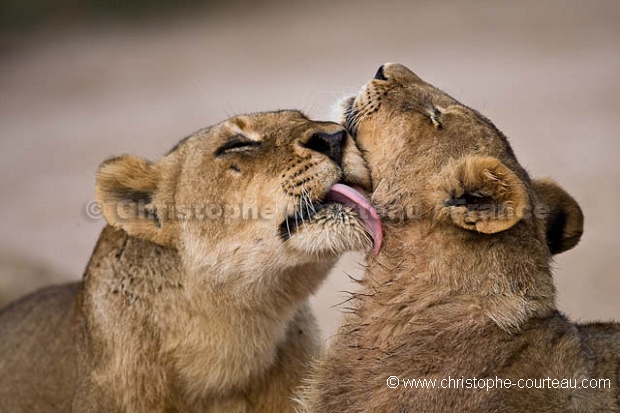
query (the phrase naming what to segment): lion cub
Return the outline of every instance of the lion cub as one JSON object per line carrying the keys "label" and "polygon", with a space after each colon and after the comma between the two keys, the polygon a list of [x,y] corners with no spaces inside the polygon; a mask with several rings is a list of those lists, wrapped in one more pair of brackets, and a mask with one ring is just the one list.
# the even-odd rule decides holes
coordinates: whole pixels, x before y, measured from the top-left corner
{"label": "lion cub", "polygon": [[[574,247],[582,236],[583,214],[574,199],[550,180],[532,180],[517,160],[506,138],[488,119],[425,82],[400,64],[384,65],[355,98],[345,101],[345,120],[370,166],[374,189],[372,200],[384,221],[384,246],[377,257],[368,256],[362,292],[354,296],[353,313],[347,316],[325,358],[318,364],[312,388],[308,390],[308,410],[314,413],[406,412],[427,413],[620,412],[620,326],[616,324],[574,324],[558,312],[551,268],[552,255]],[[421,379],[416,388],[411,380]]]}
{"label": "lion cub", "polygon": [[162,412],[293,412],[292,395],[320,347],[317,329],[307,299],[318,287],[341,252],[380,245],[381,225],[369,202],[351,185],[369,188],[369,173],[351,137],[338,124],[312,121],[299,112],[285,111],[236,117],[183,139],[157,163],[129,155],[106,160],[98,169],[95,195],[107,222],[80,284],[43,290],[8,307],[0,315],[0,412]]}

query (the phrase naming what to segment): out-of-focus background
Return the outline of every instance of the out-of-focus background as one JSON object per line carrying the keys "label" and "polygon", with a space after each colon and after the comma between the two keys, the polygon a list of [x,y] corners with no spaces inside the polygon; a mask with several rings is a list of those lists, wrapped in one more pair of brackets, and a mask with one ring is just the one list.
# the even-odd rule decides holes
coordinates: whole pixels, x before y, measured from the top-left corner
{"label": "out-of-focus background", "polygon": [[[560,308],[577,320],[618,318],[620,314],[620,281],[617,239],[620,229],[620,3],[616,1],[547,0],[497,1],[311,1],[224,2],[119,0],[50,1],[46,0],[3,0],[0,4],[0,210],[3,220],[0,232],[0,302],[46,284],[80,278],[104,221],[89,218],[86,208],[93,199],[95,167],[109,155],[131,153],[154,159],[163,154],[180,138],[197,129],[239,113],[284,108],[300,108],[316,118],[327,118],[336,99],[356,91],[386,60],[404,63],[426,80],[487,115],[508,135],[522,163],[536,177],[553,177],[578,199],[586,215],[585,236],[575,249],[557,257],[556,272]],[[352,253],[343,259],[314,301],[326,338],[339,324],[339,309],[332,307],[344,299],[342,291],[352,289],[344,272],[359,277],[361,257]]]}

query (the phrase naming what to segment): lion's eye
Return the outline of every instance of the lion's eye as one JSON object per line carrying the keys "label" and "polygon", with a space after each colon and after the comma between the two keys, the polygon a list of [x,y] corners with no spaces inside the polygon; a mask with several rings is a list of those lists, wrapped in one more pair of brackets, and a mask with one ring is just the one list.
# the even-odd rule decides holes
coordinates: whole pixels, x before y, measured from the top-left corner
{"label": "lion's eye", "polygon": [[250,150],[259,148],[261,146],[261,142],[251,140],[241,134],[237,134],[228,139],[225,143],[218,148],[215,153],[215,156],[221,156],[225,154],[239,152],[244,152]]}

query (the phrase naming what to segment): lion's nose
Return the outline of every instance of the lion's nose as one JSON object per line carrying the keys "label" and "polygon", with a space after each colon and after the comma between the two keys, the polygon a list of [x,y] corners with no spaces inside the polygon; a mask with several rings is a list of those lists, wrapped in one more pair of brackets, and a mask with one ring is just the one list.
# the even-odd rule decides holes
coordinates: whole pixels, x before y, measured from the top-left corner
{"label": "lion's nose", "polygon": [[374,79],[381,80],[387,80],[387,79],[384,72],[385,65],[381,65],[376,73],[374,77]]}
{"label": "lion's nose", "polygon": [[390,81],[394,80],[400,83],[423,83],[423,81],[414,73],[409,69],[402,64],[394,63],[384,63],[378,70],[375,75],[374,79],[385,81],[390,80]]}
{"label": "lion's nose", "polygon": [[307,148],[323,154],[327,156],[339,166],[341,166],[342,161],[343,143],[347,133],[343,130],[333,133],[318,132],[313,134],[304,146]]}

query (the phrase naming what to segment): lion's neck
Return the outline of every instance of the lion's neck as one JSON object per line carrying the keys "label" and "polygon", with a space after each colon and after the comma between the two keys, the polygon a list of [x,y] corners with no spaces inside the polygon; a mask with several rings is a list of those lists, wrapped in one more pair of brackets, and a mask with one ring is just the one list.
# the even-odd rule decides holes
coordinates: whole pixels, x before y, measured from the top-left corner
{"label": "lion's neck", "polygon": [[479,322],[484,324],[490,321],[507,331],[520,327],[529,317],[546,316],[555,309],[555,290],[550,273],[548,257],[539,246],[520,242],[520,237],[496,237],[477,244],[464,236],[461,230],[447,233],[451,228],[432,228],[424,222],[392,227],[386,223],[386,241],[379,256],[369,258],[365,279],[367,292],[377,293],[373,299],[365,300],[365,305],[381,307],[381,298],[407,306],[413,318],[417,318],[421,327],[451,320],[452,324]]}
{"label": "lion's neck", "polygon": [[[307,298],[329,271],[331,265],[318,264],[298,267],[279,273],[265,270],[262,274],[255,270],[250,274],[234,273],[235,281],[230,283],[222,282],[226,274],[205,272],[197,274],[188,274],[189,286],[186,290],[189,312],[186,316],[188,325],[178,324],[170,333],[171,337],[183,337],[182,343],[175,343],[174,352],[179,355],[177,362],[183,374],[189,382],[206,382],[214,389],[241,388],[256,380],[277,362],[278,352],[285,342],[295,318],[308,311]],[[301,293],[300,286],[309,290]],[[318,277],[319,282],[308,282]],[[219,279],[215,284],[208,279]],[[242,280],[254,280],[251,282],[239,282]]]}
{"label": "lion's neck", "polygon": [[[306,311],[306,302],[285,293],[294,289],[294,284],[303,284],[306,278],[321,276],[320,271],[327,273],[330,265],[312,267],[291,269],[289,273],[259,273],[255,270],[252,275],[228,271],[233,284],[210,282],[223,277],[215,268],[197,273],[187,273],[177,251],[129,236],[121,231],[108,227],[103,231],[85,275],[85,283],[88,291],[86,315],[98,331],[115,333],[103,334],[95,339],[121,359],[143,357],[134,349],[149,350],[149,363],[155,362],[164,370],[188,385],[184,391],[192,398],[217,397],[238,388],[243,388],[266,372],[276,361],[277,353],[285,338],[290,322],[301,311]],[[281,280],[280,291],[265,291],[274,285],[259,281],[275,279]],[[124,342],[114,342],[120,337],[125,337]],[[243,279],[256,281],[243,284]]]}

